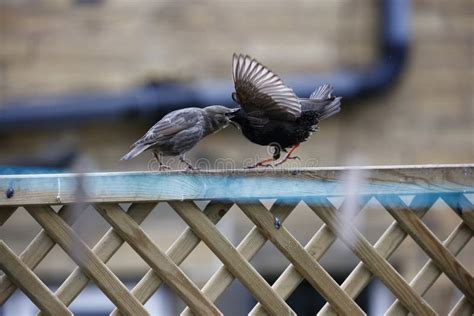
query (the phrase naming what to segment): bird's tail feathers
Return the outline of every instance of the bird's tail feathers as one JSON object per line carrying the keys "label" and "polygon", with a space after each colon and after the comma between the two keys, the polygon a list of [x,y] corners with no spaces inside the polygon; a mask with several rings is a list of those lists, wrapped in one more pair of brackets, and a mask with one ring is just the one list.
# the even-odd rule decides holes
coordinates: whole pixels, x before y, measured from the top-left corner
{"label": "bird's tail feathers", "polygon": [[339,112],[341,104],[341,97],[332,97],[329,99],[324,100],[310,99],[300,99],[300,103],[302,104],[302,108],[303,112],[310,111],[316,111],[319,115],[319,120],[322,120],[331,116]]}
{"label": "bird's tail feathers", "polygon": [[309,99],[321,100],[325,100],[331,98],[331,93],[333,92],[333,88],[329,83],[328,85],[327,83],[322,85],[317,89],[310,95]]}
{"label": "bird's tail feathers", "polygon": [[321,115],[319,119],[322,120],[327,118],[341,111],[341,97],[337,97],[332,100],[331,101],[328,105],[324,107],[323,111],[320,112],[320,116]]}
{"label": "bird's tail feathers", "polygon": [[319,115],[319,120],[322,120],[331,116],[339,112],[341,104],[341,97],[332,97],[331,94],[333,90],[332,86],[328,84],[322,85],[311,94],[309,99],[300,99],[300,103],[302,104],[302,108],[303,112],[308,111],[316,111]]}
{"label": "bird's tail feathers", "polygon": [[120,159],[122,160],[129,160],[137,156],[147,149],[148,149],[149,146],[138,146],[134,147],[125,155]]}

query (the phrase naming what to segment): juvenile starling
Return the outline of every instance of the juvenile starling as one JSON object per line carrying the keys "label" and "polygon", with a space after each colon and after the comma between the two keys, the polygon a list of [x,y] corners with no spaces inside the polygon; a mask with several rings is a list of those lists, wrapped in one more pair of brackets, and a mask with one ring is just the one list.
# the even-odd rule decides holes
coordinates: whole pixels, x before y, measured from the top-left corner
{"label": "juvenile starling", "polygon": [[332,87],[327,84],[321,86],[307,98],[298,98],[291,88],[287,87],[278,76],[254,59],[248,56],[233,54],[233,75],[235,91],[232,95],[233,100],[240,105],[240,109],[233,113],[231,120],[238,125],[247,139],[257,144],[273,147],[273,157],[258,162],[249,168],[260,166],[270,166],[273,161],[279,160],[281,151],[287,152],[286,156],[275,165],[279,165],[290,159],[299,158],[291,155],[300,144],[308,139],[311,134],[317,130],[317,126],[320,121],[333,115],[340,111],[341,97],[331,97]]}
{"label": "juvenile starling", "polygon": [[149,130],[145,135],[132,145],[130,152],[123,156],[120,160],[130,160],[146,150],[152,150],[153,155],[158,160],[160,170],[169,169],[169,167],[163,164],[159,154],[166,156],[179,156],[181,161],[187,165],[189,169],[194,169],[192,165],[184,158],[184,154],[191,149],[203,138],[224,128],[230,123],[229,118],[234,110],[223,106],[215,105],[202,108],[187,108],[171,112],[166,115]]}

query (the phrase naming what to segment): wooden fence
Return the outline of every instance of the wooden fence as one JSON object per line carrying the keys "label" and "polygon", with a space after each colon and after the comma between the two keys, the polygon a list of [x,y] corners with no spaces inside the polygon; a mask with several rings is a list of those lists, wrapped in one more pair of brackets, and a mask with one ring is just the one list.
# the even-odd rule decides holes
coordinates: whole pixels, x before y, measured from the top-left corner
{"label": "wooden fence", "polygon": [[[413,314],[418,315],[432,315],[437,313],[422,297],[443,272],[463,294],[452,310],[451,315],[471,315],[474,304],[474,278],[456,256],[471,239],[474,229],[474,209],[467,195],[474,193],[474,165],[451,165],[446,166],[416,166],[394,167],[328,168],[293,170],[258,170],[140,173],[109,173],[0,176],[0,225],[4,224],[17,208],[22,207],[44,228],[19,255],[15,254],[4,241],[0,239],[0,267],[4,273],[0,279],[0,304],[4,304],[17,288],[24,292],[43,313],[57,315],[72,314],[67,308],[91,280],[118,307],[111,314],[148,314],[143,305],[164,282],[188,305],[182,314],[221,314],[214,302],[236,278],[260,302],[251,310],[251,315],[276,315],[295,314],[285,301],[305,278],[328,302],[319,315],[360,315],[364,313],[354,300],[375,276],[398,298],[388,310],[387,315]],[[359,195],[357,211],[374,197],[394,219],[393,223],[373,245],[361,234],[346,215],[335,208],[328,197],[345,196],[350,193]],[[166,202],[189,225],[167,251],[158,248],[140,226],[157,204]],[[36,276],[34,270],[57,242],[78,266],[54,293]],[[106,264],[126,241],[151,268],[130,292]],[[200,290],[178,266],[202,240],[223,264]],[[387,260],[409,234],[430,258],[412,281],[407,282]],[[361,261],[340,287],[318,262],[338,237]],[[324,223],[305,246],[301,245],[285,227],[284,221],[300,201],[304,201]],[[268,239],[291,263],[274,284],[270,286],[249,262]],[[92,206],[112,226],[93,248],[89,248],[71,227],[88,204]],[[443,199],[460,218],[459,224],[445,241],[440,241],[421,219],[438,199]],[[256,225],[235,248],[215,225],[234,204]],[[349,192],[343,179],[352,171],[365,179],[357,187],[357,192]],[[260,202],[261,198],[277,198],[269,210]],[[400,199],[404,195],[416,195],[408,206]],[[211,200],[202,211],[194,200]],[[132,202],[126,211],[121,202]],[[52,205],[62,205],[58,212],[53,209]]]}

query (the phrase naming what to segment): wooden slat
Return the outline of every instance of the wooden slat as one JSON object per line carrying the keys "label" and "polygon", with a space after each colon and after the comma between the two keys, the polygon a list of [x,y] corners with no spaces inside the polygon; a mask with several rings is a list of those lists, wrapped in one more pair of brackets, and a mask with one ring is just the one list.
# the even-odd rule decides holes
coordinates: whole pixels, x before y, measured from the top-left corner
{"label": "wooden slat", "polygon": [[169,202],[170,205],[177,213],[191,228],[194,232],[213,252],[227,267],[231,272],[249,291],[264,307],[268,312],[274,315],[283,315],[294,314],[290,307],[277,295],[272,290],[268,284],[252,266],[233,246],[218,230],[214,224],[204,215],[194,203],[190,201],[178,202]]}
{"label": "wooden slat", "polygon": [[3,206],[5,207],[0,207],[0,226],[4,226],[3,225],[8,219],[16,210],[18,208],[15,206]]}
{"label": "wooden slat", "polygon": [[472,276],[466,269],[454,256],[450,251],[445,248],[439,240],[413,212],[408,209],[403,201],[397,196],[391,196],[379,198],[387,210],[398,222],[401,227],[406,231],[434,262],[470,301],[472,304],[474,301],[474,280]]}
{"label": "wooden slat", "polygon": [[[407,233],[394,221],[390,226],[383,234],[375,244],[374,247],[381,256],[385,258],[389,258],[407,236]],[[370,269],[362,262],[360,262],[343,283],[341,287],[351,298],[356,298],[369,283],[372,279],[373,275]],[[420,217],[423,217],[432,206],[439,196],[436,195],[416,195],[409,207]],[[336,313],[332,307],[328,304],[326,304],[318,313],[318,315],[335,315]],[[383,208],[379,211],[385,211]]]}
{"label": "wooden slat", "polygon": [[[314,236],[310,240],[304,248],[315,260],[319,260],[331,246],[336,239],[335,235],[332,232],[324,223]],[[294,265],[290,264],[278,278],[272,286],[273,290],[286,300],[294,291],[304,279],[295,267]],[[340,210],[345,209],[347,203],[355,202],[354,211],[350,213],[355,217],[366,204],[370,200],[370,196],[364,196],[359,198],[355,201],[350,201],[346,199],[341,206]],[[253,316],[266,314],[260,304],[257,304],[251,311],[249,315]]]}
{"label": "wooden slat", "polygon": [[[411,287],[418,293],[423,296],[435,282],[441,274],[442,272],[431,259],[430,259],[417,274],[410,284]],[[464,223],[460,223],[442,244],[456,256],[465,246],[470,240],[472,236],[472,232],[468,226]],[[390,315],[395,316],[403,313],[407,313],[406,309],[401,305],[399,301],[395,301],[387,311],[386,315]]]}
{"label": "wooden slat", "polygon": [[237,203],[241,209],[252,221],[259,228],[263,235],[273,243],[290,261],[297,269],[300,274],[328,301],[332,303],[338,312],[344,315],[363,315],[364,313],[356,303],[348,296],[322,267],[319,263],[306,252],[299,242],[283,226],[278,229],[274,228],[274,221],[273,217],[266,208],[257,201],[251,204]]}
{"label": "wooden slat", "polygon": [[[472,231],[474,231],[474,212],[472,211],[468,212],[463,212],[461,216],[464,223],[469,226]],[[473,209],[471,203],[471,210]]]}
{"label": "wooden slat", "polygon": [[[215,302],[218,298],[232,283],[235,278],[225,265],[222,265],[212,276],[206,283],[202,289],[203,293],[209,297],[209,299]],[[267,240],[259,231],[257,227],[253,227],[251,231],[244,237],[237,247],[237,249],[246,260],[250,261],[253,257],[263,246]],[[294,202],[276,200],[269,211],[283,223],[287,217],[296,206],[299,201],[292,201]],[[189,308],[186,308],[181,315],[191,315]]]}
{"label": "wooden slat", "polygon": [[[343,196],[349,193],[345,181],[346,174],[357,170],[366,181],[358,188],[358,192],[365,195],[380,194],[463,193],[474,193],[474,164],[466,165],[437,165],[366,167],[306,168],[295,170],[280,169],[270,170],[216,170],[185,172],[181,171],[155,172],[92,173],[81,176],[85,195],[84,202],[110,202],[114,203],[125,202],[143,202],[152,201],[210,199],[271,198],[315,196]],[[78,174],[50,174],[46,175],[0,175],[0,193],[6,190],[14,183],[15,195],[9,199],[0,194],[0,205],[57,204],[57,194],[61,191],[61,201],[66,204],[75,202],[77,198],[76,190]]]}
{"label": "wooden slat", "polygon": [[0,239],[0,268],[32,301],[40,310],[50,315],[73,315],[67,308],[49,289],[34,273],[26,264],[22,262],[8,246]]}
{"label": "wooden slat", "polygon": [[94,205],[98,211],[116,231],[154,270],[183,300],[194,311],[199,314],[212,315],[221,315],[217,307],[204,296],[196,286],[172,260],[156,246],[150,237],[143,231],[139,225],[128,216],[118,204],[104,204]]}
{"label": "wooden slat", "polygon": [[[394,295],[413,313],[419,315],[436,315],[436,313],[405,281],[400,275],[374,248],[356,228],[351,224],[349,220],[343,218],[326,198],[314,198],[305,200],[305,201],[316,214],[328,225],[335,235],[339,237],[369,268],[375,276],[379,278],[384,285],[391,290]],[[338,310],[333,306],[336,311]]]}
{"label": "wooden slat", "polygon": [[[80,268],[76,268],[57,290],[55,294],[57,295],[59,299],[67,305],[70,305],[73,301],[87,285],[89,279],[85,273]],[[124,240],[111,228],[100,240],[93,248],[92,250],[97,257],[105,263],[107,263],[116,251],[118,251],[124,242]],[[156,206],[156,203],[140,203],[138,204],[132,204],[129,208],[127,212],[132,219],[140,225],[143,221]]]}
{"label": "wooden slat", "polygon": [[140,315],[147,315],[148,313],[140,303],[130,294],[125,286],[91,250],[80,238],[74,230],[68,225],[64,221],[50,206],[34,206],[32,205],[25,208],[30,214],[44,229],[48,234],[81,268],[88,276],[102,291],[109,299],[125,313]]}
{"label": "wooden slat", "polygon": [[[41,230],[24,250],[20,255],[20,259],[31,269],[35,269],[36,267],[53,248],[56,243],[50,237],[45,230]],[[58,215],[69,225],[71,225],[78,219],[85,209],[86,205],[75,205],[73,206],[64,206],[58,211]],[[0,305],[2,305],[14,292],[16,288],[15,284],[9,280],[6,276],[0,276]]]}
{"label": "wooden slat", "polygon": [[[463,212],[461,216],[464,223],[469,226],[472,231],[474,231],[474,212],[472,211],[468,212]],[[471,203],[471,210],[473,209]]]}
{"label": "wooden slat", "polygon": [[[189,227],[188,227],[169,248],[166,253],[172,261],[179,265],[183,262],[186,257],[190,254],[201,241],[192,231]],[[157,274],[151,268],[137,284],[132,290],[132,293],[140,302],[145,303],[156,292],[163,282]],[[232,205],[232,203],[228,202],[211,201],[202,212],[215,224],[225,215]],[[119,315],[120,313],[116,308],[110,315]]]}
{"label": "wooden slat", "polygon": [[452,309],[448,315],[451,316],[470,316],[474,315],[474,305],[469,302],[465,296],[463,296],[456,304],[453,309]]}
{"label": "wooden slat", "polygon": [[464,194],[451,194],[449,195],[443,195],[442,197],[445,202],[459,215],[460,215],[466,225],[468,225],[473,232],[474,230],[474,205],[466,198]]}

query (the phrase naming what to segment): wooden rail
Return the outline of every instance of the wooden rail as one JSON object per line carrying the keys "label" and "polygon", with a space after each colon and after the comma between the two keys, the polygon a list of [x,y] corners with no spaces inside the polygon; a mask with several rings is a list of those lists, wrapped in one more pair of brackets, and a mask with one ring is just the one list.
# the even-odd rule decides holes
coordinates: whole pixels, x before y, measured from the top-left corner
{"label": "wooden rail", "polygon": [[[472,314],[474,303],[474,280],[468,269],[455,257],[471,239],[474,229],[474,209],[466,194],[474,193],[474,165],[449,165],[444,166],[414,166],[304,169],[300,170],[245,170],[194,172],[61,174],[43,175],[0,176],[0,226],[21,206],[44,228],[19,255],[15,254],[4,241],[0,239],[0,268],[4,273],[0,278],[0,305],[5,304],[17,287],[24,292],[44,314],[69,315],[68,307],[92,280],[117,307],[111,314],[146,315],[144,304],[164,282],[188,305],[182,314],[221,314],[214,303],[236,277],[258,301],[251,315],[278,314],[295,314],[285,301],[305,278],[328,302],[318,315],[349,314],[360,315],[365,313],[354,301],[375,275],[397,298],[386,315],[412,314],[433,316],[437,312],[422,298],[443,272],[464,295],[450,313],[457,315]],[[159,203],[167,203],[189,226],[167,251],[159,249],[140,225]],[[48,254],[55,244],[59,245],[78,266],[53,294],[34,273],[34,269]],[[125,242],[151,267],[140,282],[130,292],[106,264]],[[202,240],[224,264],[200,290],[179,266]],[[374,197],[395,220],[373,246],[350,221]],[[361,261],[340,287],[318,262],[337,238],[346,244]],[[406,281],[387,260],[409,234],[430,258],[412,281]],[[324,223],[305,247],[285,228],[284,221],[300,201],[305,202]],[[267,241],[272,242],[291,263],[272,286],[248,263]],[[87,205],[92,205],[110,225],[109,231],[90,249],[71,227],[80,216]],[[459,224],[444,242],[439,240],[421,219],[438,199],[442,199],[459,217]],[[235,204],[255,225],[237,247],[233,246],[215,225],[227,212]],[[358,198],[347,198],[338,211],[327,198],[357,194]],[[348,188],[345,180],[353,172],[363,179],[355,189]],[[277,198],[269,210],[260,202],[261,198]],[[202,211],[193,200],[212,200]],[[348,217],[341,210],[354,203],[355,212]],[[416,195],[409,206],[399,196]],[[133,202],[126,211],[121,202]],[[52,205],[61,205],[59,211],[53,210]]]}
{"label": "wooden rail", "polygon": [[[472,192],[474,185],[474,165],[445,165],[443,166],[395,166],[391,167],[325,168],[258,170],[201,171],[185,172],[180,171],[156,172],[93,173],[80,175],[76,174],[59,174],[0,176],[0,192],[5,192],[0,197],[0,205],[61,204],[74,203],[79,195],[89,202],[98,203],[107,202],[115,203],[122,202],[147,202],[152,201],[230,199],[240,198],[253,199],[282,197],[329,196],[342,196],[348,194],[344,176],[351,171],[359,173],[365,184],[358,189],[358,194],[364,195],[393,194],[404,194]],[[78,184],[80,184],[81,194],[78,194]],[[6,198],[6,192],[10,192],[10,198]]]}

